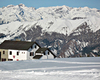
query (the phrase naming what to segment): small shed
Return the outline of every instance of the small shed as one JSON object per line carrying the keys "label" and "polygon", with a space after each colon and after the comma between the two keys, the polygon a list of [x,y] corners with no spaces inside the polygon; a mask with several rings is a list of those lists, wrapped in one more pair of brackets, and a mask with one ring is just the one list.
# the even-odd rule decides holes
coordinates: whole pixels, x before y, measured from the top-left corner
{"label": "small shed", "polygon": [[53,53],[52,52],[49,48],[39,48],[36,52],[34,57],[32,58],[35,59],[52,59],[56,58],[55,54]]}

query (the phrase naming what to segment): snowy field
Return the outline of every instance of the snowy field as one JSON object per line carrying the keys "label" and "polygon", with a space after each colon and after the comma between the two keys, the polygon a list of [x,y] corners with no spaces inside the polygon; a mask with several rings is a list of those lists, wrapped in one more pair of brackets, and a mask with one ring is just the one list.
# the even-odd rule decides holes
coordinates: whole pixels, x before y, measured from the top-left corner
{"label": "snowy field", "polygon": [[47,60],[34,60],[20,61],[4,62],[0,62],[0,80],[100,80],[100,57],[90,57],[88,58],[65,58],[61,59]]}

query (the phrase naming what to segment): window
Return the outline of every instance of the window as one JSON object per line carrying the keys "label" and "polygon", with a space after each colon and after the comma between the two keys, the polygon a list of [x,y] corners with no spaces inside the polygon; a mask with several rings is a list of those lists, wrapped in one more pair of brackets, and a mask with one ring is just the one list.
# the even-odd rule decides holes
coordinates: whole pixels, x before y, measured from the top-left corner
{"label": "window", "polygon": [[5,54],[5,51],[3,51],[3,54]]}
{"label": "window", "polygon": [[44,54],[45,55],[46,55],[45,51]]}
{"label": "window", "polygon": [[37,48],[36,44],[35,47],[36,48]]}
{"label": "window", "polygon": [[2,58],[2,61],[6,61],[6,58]]}
{"label": "window", "polygon": [[13,59],[8,59],[8,61],[13,61]]}
{"label": "window", "polygon": [[17,52],[17,55],[19,55],[19,52]]}
{"label": "window", "polygon": [[50,54],[48,51],[48,56]]}
{"label": "window", "polygon": [[33,56],[34,54],[34,52],[30,52],[30,56]]}
{"label": "window", "polygon": [[12,55],[12,51],[10,51],[10,55]]}

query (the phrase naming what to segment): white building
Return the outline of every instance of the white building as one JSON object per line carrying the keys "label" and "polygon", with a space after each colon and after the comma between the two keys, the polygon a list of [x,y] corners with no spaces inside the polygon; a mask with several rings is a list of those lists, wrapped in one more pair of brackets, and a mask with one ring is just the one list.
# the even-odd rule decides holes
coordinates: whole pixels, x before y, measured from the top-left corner
{"label": "white building", "polygon": [[36,52],[34,57],[32,58],[35,59],[52,59],[56,58],[55,54],[54,54],[47,48],[39,48]]}
{"label": "white building", "polygon": [[35,42],[31,42],[21,41],[14,41],[6,40],[1,44],[0,45],[0,51],[1,57],[1,61],[13,61],[24,60],[28,60],[33,59],[33,56],[35,56],[35,52],[41,47]]}
{"label": "white building", "polygon": [[0,61],[15,61],[24,60],[39,59],[54,59],[56,57],[55,54],[54,54],[47,48],[41,48],[36,42],[32,42],[20,41],[15,41],[5,40],[4,42],[0,44]]}

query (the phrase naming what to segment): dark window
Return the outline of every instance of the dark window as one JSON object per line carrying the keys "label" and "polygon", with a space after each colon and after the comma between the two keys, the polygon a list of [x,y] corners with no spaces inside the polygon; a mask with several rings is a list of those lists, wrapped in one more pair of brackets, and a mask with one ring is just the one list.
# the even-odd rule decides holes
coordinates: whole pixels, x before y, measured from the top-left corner
{"label": "dark window", "polygon": [[8,61],[13,61],[13,59],[8,59]]}
{"label": "dark window", "polygon": [[2,61],[6,61],[6,58],[2,58]]}
{"label": "dark window", "polygon": [[33,56],[34,54],[34,52],[30,52],[30,56]]}
{"label": "dark window", "polygon": [[17,52],[17,55],[19,55],[19,52]]}
{"label": "dark window", "polygon": [[36,44],[35,47],[36,48],[37,48]]}
{"label": "dark window", "polygon": [[5,51],[3,51],[3,54],[5,54]]}
{"label": "dark window", "polygon": [[48,51],[48,56],[50,54]]}
{"label": "dark window", "polygon": [[10,55],[12,55],[12,51],[10,51]]}
{"label": "dark window", "polygon": [[45,55],[46,55],[45,51],[44,54]]}

